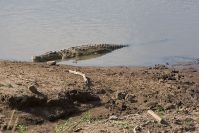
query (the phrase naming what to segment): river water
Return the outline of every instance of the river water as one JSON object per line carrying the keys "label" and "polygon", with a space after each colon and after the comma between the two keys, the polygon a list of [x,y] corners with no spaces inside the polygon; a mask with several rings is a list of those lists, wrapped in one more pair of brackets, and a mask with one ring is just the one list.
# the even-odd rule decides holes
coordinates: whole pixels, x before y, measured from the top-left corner
{"label": "river water", "polygon": [[87,66],[119,66],[123,65],[128,66],[152,65],[158,63],[173,63],[181,61],[189,61],[199,58],[199,0],[0,0],[0,60],[10,60],[31,61],[31,57],[52,50],[58,50],[84,44],[97,43],[128,44],[131,46],[113,52],[100,57],[91,59],[74,62],[75,61],[65,61],[61,63],[76,65]]}

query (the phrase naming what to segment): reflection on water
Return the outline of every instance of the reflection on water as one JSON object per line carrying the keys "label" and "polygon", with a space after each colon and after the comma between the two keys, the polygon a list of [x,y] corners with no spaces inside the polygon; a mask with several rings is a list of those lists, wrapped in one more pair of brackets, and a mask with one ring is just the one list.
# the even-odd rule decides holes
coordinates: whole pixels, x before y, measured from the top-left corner
{"label": "reflection on water", "polygon": [[106,54],[94,54],[96,55],[91,55],[79,56],[72,59],[67,59],[69,60],[65,59],[67,60],[62,60],[61,59],[60,64],[69,64],[69,63],[73,65],[80,65],[78,64],[82,62],[80,61],[90,60],[100,57]]}
{"label": "reflection on water", "polygon": [[79,56],[75,58],[76,63],[77,61],[86,60],[94,59],[102,56],[106,54],[94,54],[96,55],[91,55]]}
{"label": "reflection on water", "polygon": [[[83,0],[79,1],[63,0],[1,0],[0,3],[0,55],[0,59],[9,59],[31,61],[31,57],[34,55],[38,55],[47,51],[65,49],[74,46],[93,43],[130,44],[130,47],[118,50],[100,57],[82,61],[83,60],[78,61],[76,65],[98,65],[102,66],[121,65],[151,65],[157,63],[164,63],[169,60],[169,61],[174,62],[184,58],[172,58],[175,57],[185,57],[188,59],[194,59],[199,57],[198,51],[199,47],[198,43],[199,41],[198,35],[199,33],[199,0],[123,0]],[[71,61],[62,62],[62,63],[73,64]]]}

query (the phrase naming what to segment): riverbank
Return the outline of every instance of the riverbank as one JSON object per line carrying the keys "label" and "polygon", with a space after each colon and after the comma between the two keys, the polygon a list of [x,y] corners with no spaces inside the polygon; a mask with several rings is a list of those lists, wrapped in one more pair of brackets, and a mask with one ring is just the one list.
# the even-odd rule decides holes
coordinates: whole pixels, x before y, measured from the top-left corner
{"label": "riverbank", "polygon": [[[13,126],[14,121],[9,125],[9,120],[14,109],[15,111],[12,120],[19,119],[17,129],[19,131],[25,130],[27,132],[81,132],[85,133],[90,132],[133,132],[134,129],[137,132],[155,132],[159,131],[176,132],[199,132],[199,71],[192,64],[181,67],[179,66],[175,68],[162,65],[157,65],[153,67],[78,67],[63,65],[49,65],[42,63],[15,62],[5,61],[0,61],[0,128],[5,132],[9,132]],[[166,123],[159,123],[147,113],[147,110],[152,110],[166,121]],[[89,84],[86,84],[81,76],[69,73],[69,69],[84,73],[89,78]],[[195,63],[194,65],[199,65]]]}

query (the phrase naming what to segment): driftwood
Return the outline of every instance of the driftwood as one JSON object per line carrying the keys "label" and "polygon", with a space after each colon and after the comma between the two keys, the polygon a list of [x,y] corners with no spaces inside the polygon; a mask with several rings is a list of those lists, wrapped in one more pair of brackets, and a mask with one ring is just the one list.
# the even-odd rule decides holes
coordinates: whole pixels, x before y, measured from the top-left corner
{"label": "driftwood", "polygon": [[69,74],[70,73],[82,76],[85,83],[88,84],[89,83],[88,79],[85,75],[85,74],[82,73],[77,71],[69,70]]}
{"label": "driftwood", "polygon": [[17,117],[15,121],[12,129],[12,133],[15,133],[15,131],[19,118]]}
{"label": "driftwood", "polygon": [[148,110],[147,113],[151,115],[155,120],[162,124],[164,123],[164,120],[154,112],[152,110]]}

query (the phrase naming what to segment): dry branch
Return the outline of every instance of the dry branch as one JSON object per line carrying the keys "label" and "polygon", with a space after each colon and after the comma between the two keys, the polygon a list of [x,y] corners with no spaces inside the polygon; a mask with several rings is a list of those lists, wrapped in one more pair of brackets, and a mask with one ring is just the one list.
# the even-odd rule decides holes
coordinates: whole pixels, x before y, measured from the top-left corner
{"label": "dry branch", "polygon": [[82,73],[77,71],[69,70],[69,74],[70,73],[82,76],[85,83],[88,84],[88,79],[85,75],[85,74]]}
{"label": "dry branch", "polygon": [[156,113],[151,110],[148,110],[147,113],[151,115],[155,120],[162,124],[164,122],[162,118],[156,114],[154,114]]}
{"label": "dry branch", "polygon": [[15,110],[13,110],[9,121],[8,123],[7,130],[10,128],[12,121],[14,116]]}

